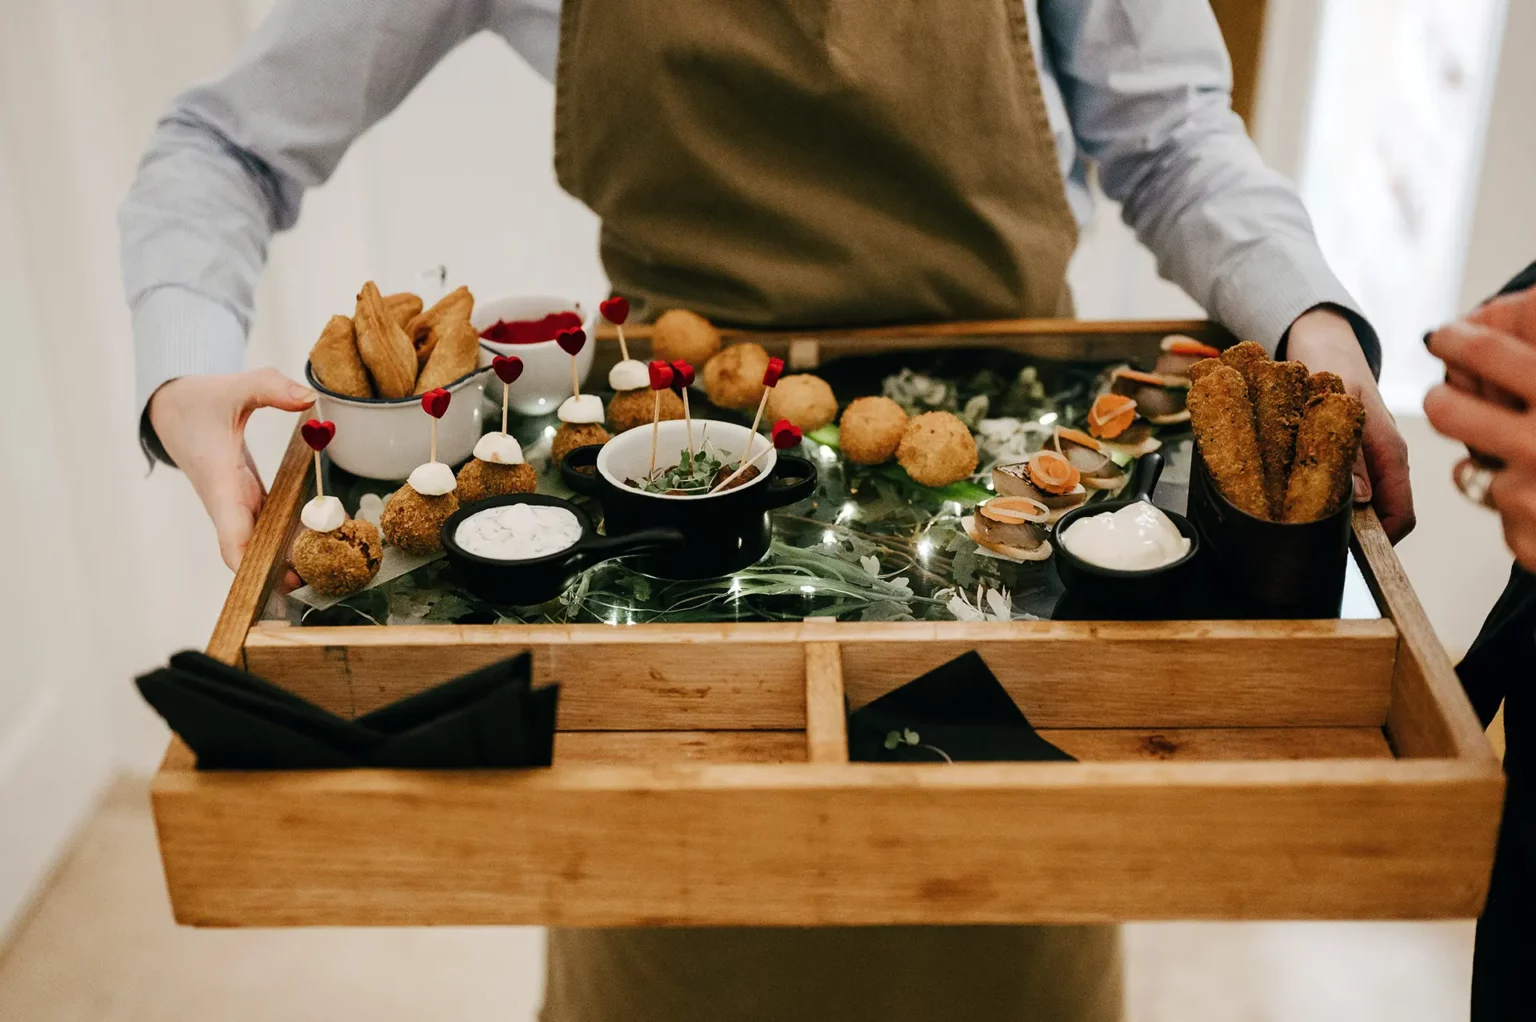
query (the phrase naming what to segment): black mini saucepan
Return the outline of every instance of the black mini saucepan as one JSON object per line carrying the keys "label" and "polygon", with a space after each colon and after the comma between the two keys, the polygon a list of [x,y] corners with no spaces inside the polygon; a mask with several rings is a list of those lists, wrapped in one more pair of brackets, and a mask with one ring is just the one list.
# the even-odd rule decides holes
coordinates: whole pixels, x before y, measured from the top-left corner
{"label": "black mini saucepan", "polygon": [[1140,501],[1151,502],[1151,496],[1164,467],[1162,454],[1151,452],[1138,459],[1125,494],[1114,500],[1084,505],[1067,513],[1056,523],[1053,540],[1057,571],[1062,582],[1072,595],[1085,603],[1101,606],[1145,607],[1175,600],[1190,580],[1200,545],[1198,530],[1185,516],[1160,508],[1190,542],[1189,550],[1179,559],[1158,568],[1139,570],[1121,570],[1102,567],[1079,558],[1068,550],[1062,538],[1073,523],[1095,515],[1113,512]]}
{"label": "black mini saucepan", "polygon": [[[696,449],[710,451],[728,464],[737,461],[750,442],[750,456],[759,456],[760,474],[743,484],[712,495],[684,496],[650,493],[625,484],[627,480],[642,478],[649,472],[652,429],[644,426],[621,433],[601,447],[582,447],[568,453],[562,464],[562,479],[576,492],[597,498],[603,506],[605,530],[610,536],[626,536],[670,525],[686,535],[686,545],[674,554],[639,556],[634,563],[635,570],[663,579],[688,580],[722,577],[755,563],[765,555],[772,539],[770,512],[813,495],[818,471],[808,460],[771,448],[769,440],[740,425],[712,420],[693,420],[691,437]],[[658,424],[657,466],[675,465],[689,440],[685,421],[672,419]]]}
{"label": "black mini saucepan", "polygon": [[[546,602],[562,593],[580,572],[604,561],[625,556],[677,549],[684,544],[684,535],[676,528],[658,527],[612,537],[597,535],[587,515],[569,500],[538,494],[513,494],[476,502],[460,508],[444,522],[440,535],[445,552],[467,589],[493,605],[532,606]],[[573,514],[581,527],[581,537],[568,547],[544,557],[520,560],[488,558],[467,552],[457,543],[456,533],[463,522],[479,512],[516,504],[526,504],[559,507]]]}

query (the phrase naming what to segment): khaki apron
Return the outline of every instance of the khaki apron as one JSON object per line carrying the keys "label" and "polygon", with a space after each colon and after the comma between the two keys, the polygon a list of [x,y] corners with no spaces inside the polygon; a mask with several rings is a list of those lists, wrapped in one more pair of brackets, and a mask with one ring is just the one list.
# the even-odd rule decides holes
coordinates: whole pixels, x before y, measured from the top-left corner
{"label": "khaki apron", "polygon": [[[556,167],[560,184],[602,217],[602,257],[615,291],[630,297],[640,319],[683,306],[721,323],[766,328],[1068,314],[1072,306],[1064,274],[1077,240],[1028,36],[1024,0],[564,0],[557,74]],[[551,930],[544,1022],[712,1022],[837,1020],[841,1022],[1111,1022],[1121,1017],[1120,945],[1115,927],[889,927],[878,928]]]}

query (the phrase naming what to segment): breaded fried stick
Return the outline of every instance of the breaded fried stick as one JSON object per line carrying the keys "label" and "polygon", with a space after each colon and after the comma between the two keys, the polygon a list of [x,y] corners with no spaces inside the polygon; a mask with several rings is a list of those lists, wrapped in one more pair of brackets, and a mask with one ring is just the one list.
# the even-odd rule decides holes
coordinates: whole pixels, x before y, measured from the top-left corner
{"label": "breaded fried stick", "polygon": [[1312,374],[1307,381],[1307,392],[1306,396],[1308,401],[1327,393],[1345,394],[1347,391],[1342,380],[1337,374],[1325,371]]}
{"label": "breaded fried stick", "polygon": [[1188,401],[1192,424],[1203,460],[1219,489],[1233,505],[1255,517],[1266,518],[1269,510],[1263,483],[1262,465],[1255,434],[1253,406],[1239,371],[1228,366],[1221,366],[1207,372],[1192,386]]}
{"label": "breaded fried stick", "polygon": [[1250,398],[1256,398],[1259,367],[1270,361],[1267,351],[1258,343],[1251,341],[1243,341],[1223,351],[1220,357],[1222,362],[1240,373],[1249,390]]}
{"label": "breaded fried stick", "polygon": [[1203,376],[1226,364],[1219,358],[1212,357],[1199,360],[1191,364],[1186,374],[1192,382],[1198,382]]}
{"label": "breaded fried stick", "polygon": [[1317,521],[1337,511],[1351,493],[1352,469],[1360,448],[1365,414],[1361,400],[1347,394],[1325,393],[1307,403],[1296,439],[1296,453],[1286,493],[1283,521],[1295,523]]}
{"label": "breaded fried stick", "polygon": [[1305,403],[1307,369],[1302,363],[1291,361],[1274,361],[1253,362],[1253,380],[1249,389],[1255,410],[1255,426],[1263,473],[1264,487],[1272,519],[1279,520],[1284,510],[1286,491],[1294,455],[1296,434]]}

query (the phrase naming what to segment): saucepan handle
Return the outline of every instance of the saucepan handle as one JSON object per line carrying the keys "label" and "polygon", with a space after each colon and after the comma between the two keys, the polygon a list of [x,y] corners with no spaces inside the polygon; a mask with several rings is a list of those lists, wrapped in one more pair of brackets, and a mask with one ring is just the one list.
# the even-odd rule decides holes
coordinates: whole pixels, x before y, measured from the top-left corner
{"label": "saucepan handle", "polygon": [[1136,461],[1128,490],[1123,499],[1132,501],[1145,500],[1149,501],[1162,473],[1165,463],[1163,456],[1155,451],[1140,456]]}
{"label": "saucepan handle", "polygon": [[599,445],[589,445],[576,448],[567,453],[561,464],[561,476],[566,485],[576,493],[590,497],[599,497],[602,486],[602,479],[596,468],[597,456],[603,448]]}
{"label": "saucepan handle", "polygon": [[771,478],[757,490],[762,494],[762,505],[764,510],[771,510],[793,504],[814,494],[817,482],[817,469],[813,463],[799,456],[779,454]]}
{"label": "saucepan handle", "polygon": [[685,544],[686,536],[679,530],[672,527],[656,527],[614,536],[595,536],[576,548],[567,564],[570,571],[580,571],[604,561],[633,554],[654,552],[678,548]]}

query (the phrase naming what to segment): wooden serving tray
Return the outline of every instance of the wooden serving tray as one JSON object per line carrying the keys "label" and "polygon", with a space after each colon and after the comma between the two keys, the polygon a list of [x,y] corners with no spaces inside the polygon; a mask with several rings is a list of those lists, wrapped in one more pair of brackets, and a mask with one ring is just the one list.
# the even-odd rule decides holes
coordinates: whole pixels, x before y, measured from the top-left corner
{"label": "wooden serving tray", "polygon": [[[1355,556],[1382,612],[1381,619],[1308,621],[788,623],[681,625],[298,627],[257,620],[285,566],[287,548],[311,484],[309,450],[294,436],[207,650],[338,713],[358,715],[475,667],[530,649],[536,680],[562,683],[554,767],[527,771],[200,772],[174,739],[151,792],[169,891],[178,922],[209,926],[539,924],[570,926],[1051,923],[1142,919],[1423,918],[1476,916],[1484,900],[1502,798],[1504,777],[1373,512],[1354,515]],[[1082,762],[909,765],[848,764],[843,712],[974,648],[1045,736]],[[1212,324],[1019,321],[763,339],[803,368],[827,352],[926,346],[1005,346],[1045,357],[1144,357],[1167,332],[1230,343]]]}

